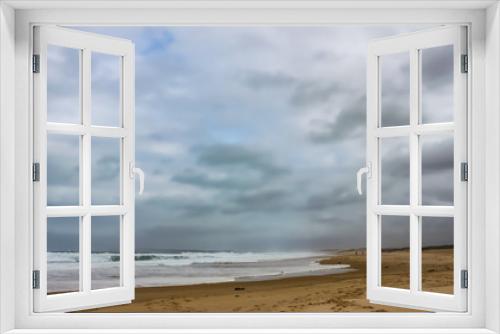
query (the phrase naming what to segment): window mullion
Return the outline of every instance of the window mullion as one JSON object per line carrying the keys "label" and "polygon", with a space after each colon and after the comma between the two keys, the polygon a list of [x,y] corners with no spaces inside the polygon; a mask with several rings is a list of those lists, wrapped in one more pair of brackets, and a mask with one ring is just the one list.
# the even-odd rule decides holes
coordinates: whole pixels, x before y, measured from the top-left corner
{"label": "window mullion", "polygon": [[[86,131],[83,136],[82,143],[82,157],[81,161],[82,179],[82,204],[86,211],[82,218],[80,238],[81,251],[80,254],[81,263],[80,273],[81,277],[80,280],[83,292],[90,292],[91,288],[91,216],[90,212],[91,200],[91,134]],[[91,52],[88,48],[83,50],[81,85],[82,85],[82,117],[83,125],[87,130],[91,123]]]}
{"label": "window mullion", "polygon": [[[410,208],[418,207],[420,195],[420,157],[419,140],[417,130],[419,122],[419,84],[420,80],[419,69],[419,52],[416,48],[410,50],[410,131],[409,135],[410,169]],[[420,274],[420,237],[419,218],[413,210],[410,210],[410,289],[413,293],[419,290]]]}

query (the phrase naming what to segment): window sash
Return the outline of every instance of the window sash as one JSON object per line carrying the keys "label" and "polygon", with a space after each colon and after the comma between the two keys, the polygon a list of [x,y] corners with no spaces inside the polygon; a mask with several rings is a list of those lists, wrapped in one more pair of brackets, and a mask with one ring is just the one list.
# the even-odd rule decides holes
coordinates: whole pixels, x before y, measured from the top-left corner
{"label": "window sash", "polygon": [[[41,72],[34,75],[34,161],[40,162],[40,181],[34,183],[34,218],[33,235],[34,247],[33,270],[40,270],[40,289],[33,289],[33,304],[35,312],[78,310],[112,304],[127,303],[133,298],[135,286],[134,269],[134,185],[128,169],[133,162],[134,150],[133,70],[133,45],[127,41],[74,30],[55,27],[36,27],[34,39],[34,51],[40,55]],[[80,50],[80,104],[81,124],[74,124],[47,122],[47,57],[48,45],[53,45]],[[80,221],[79,226],[79,292],[48,294],[47,259],[47,226],[49,217],[78,217]],[[62,134],[80,137],[79,158],[80,179],[79,184],[79,206],[47,206],[47,138],[48,134]],[[121,127],[93,126],[91,119],[91,61],[92,51],[118,56],[121,60],[121,83],[120,106]],[[110,216],[120,215],[120,287],[92,290],[92,265],[92,216]],[[115,205],[92,205],[92,169],[91,162],[92,138],[118,138],[120,142],[120,173],[119,177],[120,191],[119,203]]]}
{"label": "window sash", "polygon": [[[367,158],[372,167],[371,176],[367,183],[367,297],[371,302],[406,307],[413,307],[426,310],[443,310],[463,312],[467,310],[467,289],[461,289],[461,270],[468,270],[467,261],[467,183],[460,180],[460,164],[467,161],[467,88],[468,76],[460,71],[462,54],[467,54],[466,27],[452,26],[424,31],[377,40],[370,45],[368,53],[367,124]],[[454,257],[454,295],[447,295],[422,291],[420,285],[422,277],[421,264],[422,245],[421,240],[421,216],[454,217]],[[421,71],[420,50],[444,45],[452,45],[454,62],[453,123],[420,124],[421,104]],[[453,133],[454,171],[453,179],[454,206],[433,206],[420,204],[421,198],[422,163],[420,135],[435,134]],[[409,53],[410,78],[409,89],[409,125],[383,128],[381,122],[380,57],[401,52]],[[410,286],[408,290],[382,286],[382,215],[404,216],[409,218]],[[380,138],[408,138],[409,152],[409,205],[381,205],[381,165]]]}

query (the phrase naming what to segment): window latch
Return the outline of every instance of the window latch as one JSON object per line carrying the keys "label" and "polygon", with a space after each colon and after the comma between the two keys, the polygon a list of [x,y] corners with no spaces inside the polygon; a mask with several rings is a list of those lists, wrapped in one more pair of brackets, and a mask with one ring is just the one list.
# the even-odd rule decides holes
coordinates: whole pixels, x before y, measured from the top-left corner
{"label": "window latch", "polygon": [[142,169],[134,166],[136,165],[132,162],[130,162],[129,167],[130,177],[131,179],[135,179],[135,175],[137,175],[139,178],[139,195],[142,195],[144,190],[144,181],[145,175]]}
{"label": "window latch", "polygon": [[368,162],[366,167],[360,168],[357,173],[357,190],[359,195],[361,195],[363,194],[362,185],[362,178],[363,174],[366,174],[366,177],[367,179],[371,177],[371,164],[372,163]]}

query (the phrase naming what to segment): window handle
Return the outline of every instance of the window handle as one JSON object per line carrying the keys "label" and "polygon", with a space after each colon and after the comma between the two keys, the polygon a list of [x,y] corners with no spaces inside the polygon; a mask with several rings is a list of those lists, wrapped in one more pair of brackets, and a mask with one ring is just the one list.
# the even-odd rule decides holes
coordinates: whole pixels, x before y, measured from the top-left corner
{"label": "window handle", "polygon": [[130,177],[131,179],[135,179],[135,175],[137,175],[139,178],[139,195],[142,195],[144,190],[144,183],[145,175],[142,169],[134,166],[136,165],[132,162],[130,164]]}
{"label": "window handle", "polygon": [[367,179],[371,177],[371,163],[367,163],[367,166],[359,169],[357,173],[357,190],[359,195],[361,195],[363,194],[362,185],[362,178],[363,174],[366,174],[366,177]]}

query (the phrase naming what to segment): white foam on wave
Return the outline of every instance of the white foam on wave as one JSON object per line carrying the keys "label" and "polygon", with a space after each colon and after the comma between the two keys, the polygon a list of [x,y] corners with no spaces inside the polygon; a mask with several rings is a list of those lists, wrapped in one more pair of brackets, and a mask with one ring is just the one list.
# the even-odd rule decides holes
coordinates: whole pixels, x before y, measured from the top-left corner
{"label": "white foam on wave", "polygon": [[[251,263],[255,262],[305,258],[321,256],[327,256],[327,253],[315,252],[264,252],[260,253],[254,252],[203,252],[185,251],[187,252],[165,253],[139,253],[135,255],[137,265],[147,261],[149,265],[154,265],[183,266],[196,264],[219,263]],[[48,252],[48,263],[78,263],[78,253],[70,252]],[[119,254],[106,252],[101,253],[92,253],[93,262],[119,262]]]}
{"label": "white foam on wave", "polygon": [[[274,279],[283,277],[307,275],[320,275],[345,271],[348,266],[344,265],[322,265],[317,262],[322,258],[332,256],[332,253],[319,252],[210,252],[186,251],[185,252],[157,253],[142,253],[136,254],[136,286],[164,286],[237,281],[244,281]],[[67,285],[69,280],[78,277],[78,257],[78,253],[68,252],[48,252],[48,275],[49,291],[57,291],[59,286]],[[93,253],[92,257],[93,275],[103,281],[110,280],[116,280],[116,274],[120,264],[118,253]]]}

